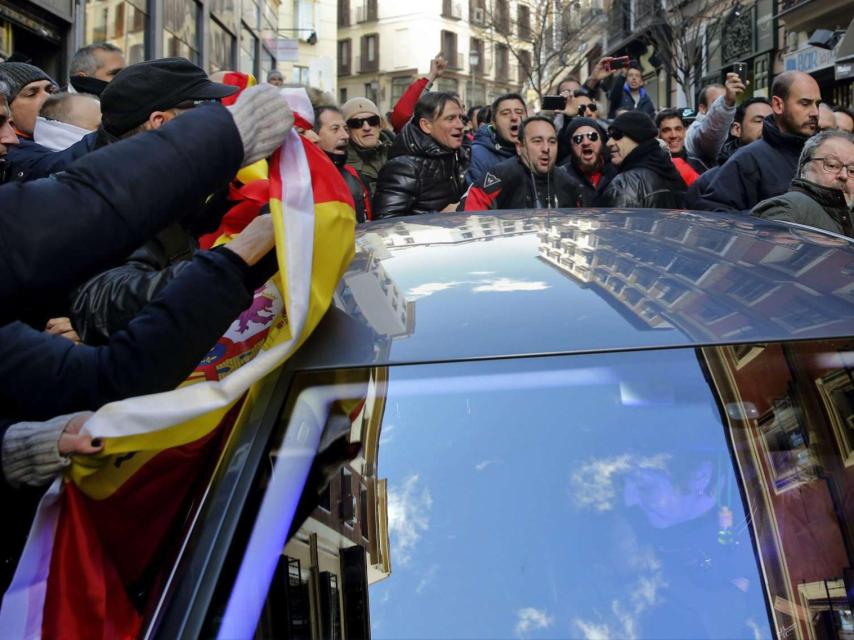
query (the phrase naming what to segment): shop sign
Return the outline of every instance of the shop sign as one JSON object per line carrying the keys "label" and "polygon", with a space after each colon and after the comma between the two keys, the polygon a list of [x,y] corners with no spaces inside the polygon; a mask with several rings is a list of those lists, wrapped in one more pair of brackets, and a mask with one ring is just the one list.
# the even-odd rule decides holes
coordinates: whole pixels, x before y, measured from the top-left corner
{"label": "shop sign", "polygon": [[276,38],[269,38],[265,39],[265,43],[270,52],[275,56],[277,62],[294,62],[299,61],[299,40],[290,38],[278,37]]}
{"label": "shop sign", "polygon": [[854,58],[841,62],[837,62],[835,68],[835,79],[840,80],[854,78]]}
{"label": "shop sign", "polygon": [[788,55],[784,59],[784,67],[785,71],[797,71],[809,73],[822,69],[833,66],[835,60],[835,56],[833,51],[816,47],[807,47]]}

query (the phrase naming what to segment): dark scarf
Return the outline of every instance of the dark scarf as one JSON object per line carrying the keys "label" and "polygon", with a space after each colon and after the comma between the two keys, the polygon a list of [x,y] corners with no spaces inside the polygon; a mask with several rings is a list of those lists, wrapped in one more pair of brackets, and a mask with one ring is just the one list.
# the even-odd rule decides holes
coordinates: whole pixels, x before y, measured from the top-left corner
{"label": "dark scarf", "polygon": [[672,190],[685,191],[686,186],[667,153],[663,152],[657,138],[640,144],[625,158],[619,168],[620,174],[632,169],[641,168],[651,170],[669,184]]}
{"label": "dark scarf", "polygon": [[74,76],[69,79],[69,84],[79,93],[100,96],[109,83],[105,81],[96,78],[84,76]]}
{"label": "dark scarf", "polygon": [[347,161],[347,155],[345,149],[345,153],[339,154],[335,154],[328,152],[324,152],[329,158],[336,167],[340,169],[343,168]]}

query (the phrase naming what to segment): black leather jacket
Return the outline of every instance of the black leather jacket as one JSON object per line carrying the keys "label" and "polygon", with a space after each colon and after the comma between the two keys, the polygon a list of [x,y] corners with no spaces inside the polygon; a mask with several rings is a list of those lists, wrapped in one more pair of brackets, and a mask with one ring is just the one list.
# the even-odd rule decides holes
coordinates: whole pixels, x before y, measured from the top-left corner
{"label": "black leather jacket", "polygon": [[661,148],[657,140],[651,140],[640,145],[625,158],[619,168],[620,172],[609,184],[598,202],[599,206],[607,206],[625,208],[653,208],[670,209],[684,207],[686,185],[679,175],[668,156]]}
{"label": "black leather jacket", "polygon": [[380,218],[423,213],[442,210],[448,205],[459,201],[465,190],[464,177],[468,162],[467,152],[463,147],[455,151],[442,146],[410,122],[401,131],[391,150],[388,161],[379,173],[373,204],[374,216]]}

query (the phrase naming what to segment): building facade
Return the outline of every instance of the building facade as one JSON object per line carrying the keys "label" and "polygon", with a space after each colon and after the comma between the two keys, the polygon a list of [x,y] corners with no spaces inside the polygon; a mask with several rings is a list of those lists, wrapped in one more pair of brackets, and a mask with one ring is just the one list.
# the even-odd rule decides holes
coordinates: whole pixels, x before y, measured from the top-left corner
{"label": "building facade", "polygon": [[337,77],[336,62],[337,40],[337,7],[336,0],[287,0],[280,5],[279,11],[278,68],[283,73],[286,84],[310,86],[328,93],[332,96],[337,96]]}
{"label": "building facade", "polygon": [[122,48],[129,63],[163,57],[177,56],[186,57],[209,72],[234,69],[261,77],[276,66],[275,46],[278,29],[279,0],[80,0],[0,0],[0,55],[23,54],[61,81],[66,79],[71,55],[79,46],[99,42],[108,42]]}
{"label": "building facade", "polygon": [[[389,111],[413,81],[428,74],[431,59],[441,52],[448,62],[448,71],[435,83],[434,90],[458,92],[467,104],[486,104],[502,93],[521,90],[526,77],[520,61],[530,48],[525,41],[525,27],[513,32],[510,43],[495,34],[496,24],[488,19],[488,9],[484,0],[473,0],[469,3],[452,0],[435,0],[414,4],[400,0],[338,0],[338,39],[337,46],[338,96],[340,103],[354,97],[367,97],[377,103],[382,112]],[[503,0],[502,10],[507,17],[506,24],[498,26],[509,30],[519,29],[518,4]]]}

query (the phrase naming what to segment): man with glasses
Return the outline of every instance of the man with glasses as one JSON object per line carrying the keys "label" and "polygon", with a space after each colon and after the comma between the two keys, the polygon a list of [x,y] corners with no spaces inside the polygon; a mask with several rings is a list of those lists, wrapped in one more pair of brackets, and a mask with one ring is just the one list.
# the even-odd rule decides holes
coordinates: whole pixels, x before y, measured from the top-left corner
{"label": "man with glasses", "polygon": [[365,98],[354,98],[344,103],[341,108],[342,115],[349,130],[350,141],[347,153],[347,163],[358,171],[373,196],[376,188],[376,182],[380,171],[388,159],[390,144],[384,141],[381,136],[381,121],[380,112],[375,103]]}
{"label": "man with glasses", "polygon": [[559,94],[567,100],[565,109],[560,112],[556,112],[554,121],[558,130],[558,162],[563,163],[570,155],[572,148],[569,131],[571,124],[575,118],[586,118],[599,121],[599,107],[592,97],[591,92],[583,88],[572,91],[565,89]]}
{"label": "man with glasses", "polygon": [[[230,204],[221,193],[205,202],[201,202],[130,255],[124,264],[97,275],[84,284],[72,295],[70,313],[72,325],[83,342],[89,344],[105,344],[111,335],[125,328],[132,318],[155,297],[171,280],[188,267],[198,248],[197,236],[215,230]],[[101,95],[102,124],[97,133],[96,147],[100,148],[145,132],[156,130],[182,114],[210,102],[217,102],[237,92],[239,87],[211,82],[201,68],[182,58],[168,58],[134,64],[119,72]]]}
{"label": "man with glasses", "polygon": [[594,202],[602,193],[617,173],[616,167],[612,165],[606,145],[607,135],[602,125],[596,120],[584,117],[575,117],[564,131],[570,144],[570,154],[559,167],[580,185],[582,206],[594,206]]}
{"label": "man with glasses", "polygon": [[793,180],[788,193],[760,202],[753,210],[752,214],[762,218],[798,223],[854,237],[851,217],[854,204],[854,135],[840,130],[828,130],[814,136],[807,141],[800,156],[798,176]]}

